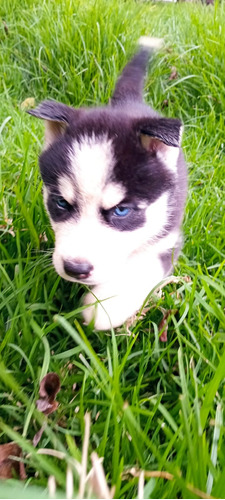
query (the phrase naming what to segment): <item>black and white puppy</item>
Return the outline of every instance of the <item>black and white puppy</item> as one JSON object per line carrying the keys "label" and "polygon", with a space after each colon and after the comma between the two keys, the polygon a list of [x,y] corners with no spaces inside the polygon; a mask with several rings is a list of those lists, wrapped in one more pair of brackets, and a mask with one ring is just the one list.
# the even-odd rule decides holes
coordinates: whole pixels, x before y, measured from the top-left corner
{"label": "black and white puppy", "polygon": [[83,315],[87,324],[94,317],[95,329],[103,330],[119,326],[140,308],[149,292],[165,277],[171,272],[181,246],[181,226],[186,195],[186,166],[180,146],[182,125],[178,119],[162,118],[142,101],[142,93],[147,62],[155,41],[148,38],[148,48],[143,46],[124,69],[118,81],[110,103],[106,107],[83,109],[75,109],[53,101],[45,101],[29,113],[45,120],[45,145],[39,161],[44,185],[44,200],[55,235],[55,246],[53,261],[57,273],[65,279],[86,284],[93,290],[84,297],[84,304],[91,306],[84,309]]}

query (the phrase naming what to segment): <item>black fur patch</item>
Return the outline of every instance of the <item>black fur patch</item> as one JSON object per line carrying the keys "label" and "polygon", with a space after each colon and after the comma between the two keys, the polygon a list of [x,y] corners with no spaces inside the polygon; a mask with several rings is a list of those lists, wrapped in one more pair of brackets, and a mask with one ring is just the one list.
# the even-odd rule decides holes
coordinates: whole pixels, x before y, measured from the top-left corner
{"label": "black fur patch", "polygon": [[[40,157],[40,168],[43,181],[52,193],[58,192],[58,181],[63,174],[70,174],[71,166],[69,156],[74,140],[83,142],[83,137],[109,137],[112,141],[114,153],[114,166],[108,177],[108,182],[115,182],[122,185],[125,189],[127,203],[132,203],[135,198],[137,204],[141,201],[147,201],[149,205],[154,202],[165,192],[173,189],[175,182],[175,177],[158,158],[156,152],[149,152],[142,146],[140,138],[140,126],[139,121],[129,118],[122,110],[106,108],[89,111],[61,137],[56,140]],[[104,220],[113,227],[122,231],[133,230],[144,225],[145,221],[145,212],[134,208],[131,214],[123,220],[118,218],[111,218],[105,215]],[[78,216],[78,208],[64,213],[56,208],[49,196],[48,203],[48,209],[53,220],[66,220],[73,216]],[[155,124],[155,128],[159,129],[159,125]],[[165,136],[165,122],[163,132]],[[156,123],[157,119],[151,120]]]}
{"label": "black fur patch", "polygon": [[106,135],[112,140],[114,152],[114,168],[108,180],[121,184],[125,188],[128,198],[148,201],[150,203],[154,202],[162,193],[170,189],[174,184],[174,176],[163,164],[157,157],[156,153],[151,153],[146,151],[141,144],[140,137],[140,123],[127,116],[127,114],[117,109],[113,111],[107,108],[104,110],[93,110],[87,113],[86,117],[77,124],[77,128],[74,131],[74,138],[79,141],[84,135],[92,137],[93,134],[100,137]]}
{"label": "black fur patch", "polygon": [[57,195],[57,189],[52,190],[48,191],[47,202],[47,206],[49,213],[51,217],[54,222],[61,222],[66,221],[72,218],[78,219],[79,215],[79,211],[78,206],[75,201],[72,206],[71,204],[70,206],[67,202],[65,207],[61,207],[58,202],[61,198],[59,191]]}
{"label": "black fur patch", "polygon": [[65,174],[69,175],[70,169],[69,155],[70,145],[70,138],[69,134],[65,134],[52,144],[48,149],[43,151],[39,158],[39,162],[41,174],[44,182],[47,186],[52,187],[56,187],[58,184],[58,179]]}
{"label": "black fur patch", "polygon": [[149,61],[149,50],[143,49],[134,56],[131,61],[127,64],[118,80],[112,97],[111,102],[113,106],[117,106],[125,101],[129,100],[138,101],[142,101],[142,93],[145,73],[148,61]]}
{"label": "black fur patch", "polygon": [[113,139],[116,162],[114,169],[113,176],[113,181],[120,183],[126,188],[127,196],[152,203],[164,192],[172,188],[174,184],[174,176],[160,161],[157,157],[156,153],[149,153],[142,147],[139,136],[139,130],[128,127],[127,130],[123,128],[123,132]]}

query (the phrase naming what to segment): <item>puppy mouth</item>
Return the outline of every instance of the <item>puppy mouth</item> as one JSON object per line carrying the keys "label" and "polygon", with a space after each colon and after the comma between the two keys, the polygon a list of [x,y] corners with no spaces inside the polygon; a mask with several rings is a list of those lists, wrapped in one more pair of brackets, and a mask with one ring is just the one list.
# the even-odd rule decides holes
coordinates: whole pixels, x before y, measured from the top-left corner
{"label": "puppy mouth", "polygon": [[92,274],[87,275],[83,274],[80,275],[76,278],[81,281],[82,280],[86,281],[91,275]]}
{"label": "puppy mouth", "polygon": [[93,286],[99,284],[98,281],[94,280],[91,272],[89,275],[83,274],[78,275],[80,276],[74,277],[71,273],[71,275],[68,273],[65,274],[65,272],[62,276],[65,280],[77,283]]}
{"label": "puppy mouth", "polygon": [[73,275],[75,274],[67,272],[66,275],[66,276],[70,276],[68,277],[72,278],[77,281],[81,282],[85,282],[91,277],[92,273],[87,274],[83,274],[81,273],[75,276]]}

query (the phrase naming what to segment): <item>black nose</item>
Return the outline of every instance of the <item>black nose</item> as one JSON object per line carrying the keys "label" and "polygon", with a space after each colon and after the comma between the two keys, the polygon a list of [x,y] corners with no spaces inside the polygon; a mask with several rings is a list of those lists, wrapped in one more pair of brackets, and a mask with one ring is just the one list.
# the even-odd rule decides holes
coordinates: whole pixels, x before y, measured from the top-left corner
{"label": "black nose", "polygon": [[65,261],[64,262],[64,269],[67,275],[77,279],[86,279],[90,274],[93,269],[93,267],[89,262],[76,260],[67,260]]}

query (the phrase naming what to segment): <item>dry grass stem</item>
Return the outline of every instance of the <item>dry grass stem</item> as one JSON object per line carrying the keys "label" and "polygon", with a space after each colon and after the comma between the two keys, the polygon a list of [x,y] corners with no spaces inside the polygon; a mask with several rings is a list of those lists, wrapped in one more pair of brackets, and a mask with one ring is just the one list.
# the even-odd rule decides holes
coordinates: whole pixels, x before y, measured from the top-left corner
{"label": "dry grass stem", "polygon": [[144,471],[142,470],[139,477],[138,486],[138,498],[139,500],[143,500],[144,496],[144,479],[145,479],[144,475]]}
{"label": "dry grass stem", "polygon": [[73,489],[74,491],[73,484],[73,475],[72,470],[70,466],[67,467],[66,478],[66,498],[69,499],[73,498]]}
{"label": "dry grass stem", "polygon": [[55,477],[51,475],[50,477],[49,475],[48,482],[48,486],[49,494],[50,498],[54,498],[55,497],[56,489],[56,482]]}
{"label": "dry grass stem", "polygon": [[87,464],[88,444],[89,444],[90,428],[91,422],[89,413],[86,413],[84,417],[85,421],[85,429],[83,446],[82,451],[82,459],[81,464],[82,468],[81,472],[79,488],[78,494],[78,498],[83,498],[85,489],[86,478]]}

